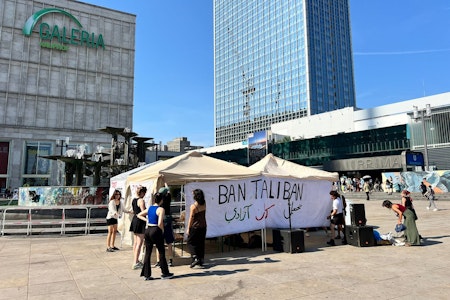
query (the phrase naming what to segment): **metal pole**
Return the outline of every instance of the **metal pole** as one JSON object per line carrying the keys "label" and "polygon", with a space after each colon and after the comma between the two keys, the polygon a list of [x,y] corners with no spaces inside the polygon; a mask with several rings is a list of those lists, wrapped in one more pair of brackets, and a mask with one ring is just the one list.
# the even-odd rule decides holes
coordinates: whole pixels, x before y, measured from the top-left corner
{"label": "metal pole", "polygon": [[422,112],[421,117],[424,141],[424,157],[425,171],[428,171],[429,167],[428,154],[428,145],[426,130],[424,114],[425,114],[425,110],[422,110]]}

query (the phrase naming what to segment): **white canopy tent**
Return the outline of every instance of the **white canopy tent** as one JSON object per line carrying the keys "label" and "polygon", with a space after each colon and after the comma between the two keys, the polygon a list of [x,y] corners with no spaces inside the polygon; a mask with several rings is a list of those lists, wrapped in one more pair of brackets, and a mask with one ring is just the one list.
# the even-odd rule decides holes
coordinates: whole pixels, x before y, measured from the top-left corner
{"label": "white canopy tent", "polygon": [[[263,175],[272,178],[290,178],[300,180],[299,183],[302,187],[303,196],[302,201],[288,201],[289,211],[289,228],[297,227],[311,227],[328,226],[330,222],[325,219],[329,214],[331,206],[331,202],[329,194],[332,183],[339,180],[339,174],[333,171],[333,173],[297,164],[277,157],[272,154],[268,154],[262,159],[249,167],[251,169],[257,171],[261,171]],[[278,211],[275,211],[275,218],[271,218],[266,221],[266,228],[287,227],[278,221],[285,216]],[[267,207],[276,206],[277,200],[268,198]]]}
{"label": "white canopy tent", "polygon": [[251,170],[243,166],[207,156],[195,151],[194,151],[163,161],[156,165],[127,177],[127,187],[134,182],[141,182],[151,180],[161,180],[155,188],[155,190],[163,185],[163,181],[170,185],[181,185],[188,182],[199,181],[207,181],[230,180],[246,178],[260,175],[259,171]]}
{"label": "white canopy tent", "polygon": [[308,180],[324,180],[334,182],[339,180],[339,174],[333,171],[333,173],[297,164],[277,157],[272,154],[268,154],[261,160],[250,166],[248,168],[255,171],[259,171],[268,176],[277,177],[288,177],[301,179]]}
{"label": "white canopy tent", "polygon": [[[142,185],[147,187],[147,197],[155,192],[166,183],[169,185],[184,185],[190,182],[212,182],[222,180],[239,180],[252,177],[259,176],[261,172],[248,169],[249,168],[243,166],[207,156],[195,151],[193,151],[182,155],[166,160],[135,173],[128,176],[126,182],[125,205],[126,209],[131,209],[131,202],[135,193],[137,186]],[[125,216],[124,221],[124,227],[126,230],[124,233],[124,242],[131,241],[128,230],[131,220],[131,216]]]}
{"label": "white canopy tent", "polygon": [[147,168],[160,162],[162,161],[157,161],[152,163],[141,166],[125,172],[119,174],[110,178],[110,182],[109,197],[111,197],[112,193],[117,189],[121,191],[124,196],[125,193],[126,183],[128,176],[143,170]]}
{"label": "white canopy tent", "polygon": [[[266,228],[301,228],[326,226],[330,223],[326,218],[329,214],[332,205],[329,193],[333,182],[338,179],[338,174],[315,169],[303,166],[281,159],[269,154],[259,162],[248,168],[257,172],[262,172],[260,177],[246,178],[236,181],[192,182],[185,185],[185,189],[187,196],[195,187],[203,190],[207,199],[213,199],[208,204],[207,220],[208,224],[208,237],[251,231]],[[186,206],[190,205],[193,201],[188,196]]]}

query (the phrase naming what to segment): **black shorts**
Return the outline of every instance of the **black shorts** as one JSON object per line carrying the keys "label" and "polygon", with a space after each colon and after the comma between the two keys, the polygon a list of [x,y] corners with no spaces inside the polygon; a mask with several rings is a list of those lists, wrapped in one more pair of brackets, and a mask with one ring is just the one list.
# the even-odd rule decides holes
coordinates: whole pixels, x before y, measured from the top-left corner
{"label": "black shorts", "polygon": [[114,218],[109,218],[111,219],[106,219],[106,222],[108,226],[118,224],[118,220]]}
{"label": "black shorts", "polygon": [[341,213],[334,215],[333,218],[331,218],[330,222],[335,225],[344,225],[345,223],[344,217],[343,213]]}

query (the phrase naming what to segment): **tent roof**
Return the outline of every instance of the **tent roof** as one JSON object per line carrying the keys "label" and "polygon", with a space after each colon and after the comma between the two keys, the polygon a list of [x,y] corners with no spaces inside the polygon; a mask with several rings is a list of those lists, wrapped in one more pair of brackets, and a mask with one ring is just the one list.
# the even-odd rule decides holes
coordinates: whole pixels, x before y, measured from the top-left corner
{"label": "tent roof", "polygon": [[317,180],[338,181],[339,177],[338,173],[334,172],[333,173],[301,165],[294,163],[288,161],[277,157],[272,154],[268,154],[261,160],[250,166],[249,168],[255,171],[259,171],[266,175],[271,176],[275,176],[297,178],[311,180]]}
{"label": "tent roof", "polygon": [[144,165],[130,170],[119,174],[110,178],[111,183],[113,181],[124,180],[130,175],[138,172],[151,166],[160,162],[162,161],[157,161],[149,164]]}
{"label": "tent roof", "polygon": [[148,180],[154,180],[163,175],[165,183],[172,184],[184,184],[191,181],[207,181],[230,180],[252,177],[260,175],[260,171],[251,170],[246,167],[207,156],[195,151],[193,151],[164,161],[134,174],[128,176],[127,183],[136,182],[140,182]]}

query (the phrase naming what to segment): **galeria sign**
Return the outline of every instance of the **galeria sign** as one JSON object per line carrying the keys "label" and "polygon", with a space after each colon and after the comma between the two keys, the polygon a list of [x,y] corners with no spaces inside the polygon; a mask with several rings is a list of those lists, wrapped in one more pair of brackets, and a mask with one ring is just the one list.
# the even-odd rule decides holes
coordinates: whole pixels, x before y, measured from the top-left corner
{"label": "galeria sign", "polygon": [[23,34],[26,36],[30,36],[37,22],[47,14],[54,13],[62,14],[70,18],[75,23],[77,27],[68,28],[64,26],[61,28],[57,25],[49,25],[48,23],[42,22],[39,26],[39,33],[41,40],[40,47],[67,51],[70,45],[74,45],[83,46],[91,48],[101,48],[105,49],[105,46],[102,34],[90,33],[82,29],[81,23],[71,14],[63,10],[56,8],[46,8],[48,9],[43,9],[30,16],[23,27]]}

